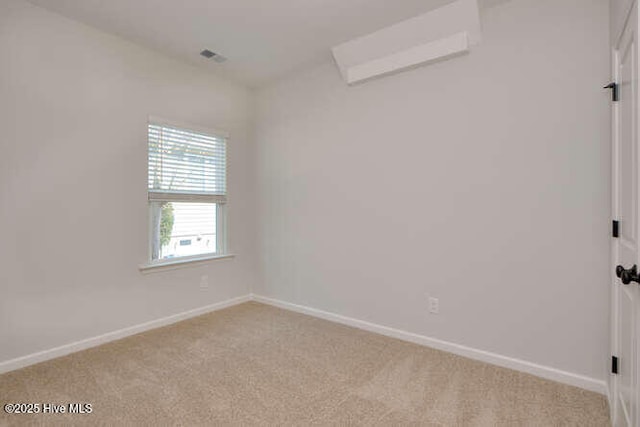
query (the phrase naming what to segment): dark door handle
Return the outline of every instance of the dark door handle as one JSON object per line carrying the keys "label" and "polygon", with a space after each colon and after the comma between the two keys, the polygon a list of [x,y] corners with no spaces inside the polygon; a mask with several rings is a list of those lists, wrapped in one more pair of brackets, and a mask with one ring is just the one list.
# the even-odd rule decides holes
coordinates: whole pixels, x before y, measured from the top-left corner
{"label": "dark door handle", "polygon": [[621,280],[623,284],[627,285],[634,281],[640,284],[640,276],[638,276],[638,269],[636,264],[630,269],[625,269],[620,264],[616,268],[616,274]]}

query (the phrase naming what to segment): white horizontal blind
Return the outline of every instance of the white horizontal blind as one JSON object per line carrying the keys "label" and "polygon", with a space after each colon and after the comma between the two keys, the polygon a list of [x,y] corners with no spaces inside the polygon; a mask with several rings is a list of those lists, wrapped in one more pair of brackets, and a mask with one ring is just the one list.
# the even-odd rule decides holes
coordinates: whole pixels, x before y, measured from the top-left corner
{"label": "white horizontal blind", "polygon": [[148,128],[148,188],[150,200],[201,201],[226,202],[226,137],[206,134],[167,125],[150,122]]}

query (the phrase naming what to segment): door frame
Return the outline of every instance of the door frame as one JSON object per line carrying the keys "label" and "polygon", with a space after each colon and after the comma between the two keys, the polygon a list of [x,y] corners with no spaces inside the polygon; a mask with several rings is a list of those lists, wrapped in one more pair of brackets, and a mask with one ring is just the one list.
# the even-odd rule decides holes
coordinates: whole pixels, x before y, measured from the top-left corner
{"label": "door frame", "polygon": [[[619,279],[616,275],[615,270],[619,260],[620,253],[618,240],[611,233],[610,256],[610,276],[609,283],[611,287],[610,296],[610,350],[611,357],[619,355],[620,344],[618,318],[620,314],[619,302],[621,289]],[[611,224],[620,219],[619,205],[619,194],[620,184],[618,171],[620,166],[620,107],[618,102],[611,102],[611,186],[612,191],[611,198]],[[639,0],[631,0],[628,4],[621,27],[617,29],[611,40],[611,74],[613,83],[620,84],[620,53],[618,49],[622,41],[633,12],[638,16],[640,5],[635,5]],[[617,426],[621,421],[619,417],[624,415],[618,413],[618,399],[619,377],[613,373],[610,359],[608,366],[608,387],[607,394],[610,410],[610,414],[612,425]],[[639,118],[635,116],[636,124],[636,157],[640,152],[638,126],[640,122]],[[636,353],[635,368],[640,367],[640,359],[638,359],[638,342],[636,341],[635,355]],[[639,423],[638,414],[632,414],[637,419],[631,420],[632,424]],[[640,57],[636,51],[636,61],[639,62]],[[636,100],[636,106],[640,107],[640,100]],[[640,114],[640,108],[637,108],[636,115]],[[640,407],[640,402],[636,402],[636,408]],[[636,63],[636,73],[640,70]],[[638,185],[636,190],[640,192],[640,185]],[[636,389],[636,401],[639,396]],[[640,31],[636,30],[636,36]]]}
{"label": "door frame", "polygon": [[[612,233],[610,248],[610,271],[609,285],[611,289],[610,296],[610,347],[611,361],[618,353],[619,344],[618,335],[618,308],[619,288],[616,281],[618,280],[614,272],[617,264],[618,256],[618,246]],[[619,185],[617,172],[619,165],[619,110],[617,102],[611,102],[611,193],[611,219],[610,224],[619,219],[618,204],[618,189]],[[608,399],[612,424],[614,426],[618,418],[616,401],[618,385],[617,377],[609,366],[607,371],[608,377]],[[632,9],[627,12],[622,29],[612,42],[611,51],[611,68],[612,82],[618,83],[620,81],[618,64],[619,56],[617,48]]]}

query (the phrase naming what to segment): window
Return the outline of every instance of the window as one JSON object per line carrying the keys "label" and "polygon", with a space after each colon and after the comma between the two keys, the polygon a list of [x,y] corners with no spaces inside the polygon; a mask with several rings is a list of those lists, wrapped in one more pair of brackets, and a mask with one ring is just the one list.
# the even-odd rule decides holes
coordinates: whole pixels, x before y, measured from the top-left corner
{"label": "window", "polygon": [[225,225],[226,189],[226,135],[208,131],[203,132],[170,125],[157,120],[150,120],[148,127],[148,196],[150,224],[150,240],[149,244],[150,258],[152,262],[187,257],[195,257],[205,255],[221,255],[226,253]]}

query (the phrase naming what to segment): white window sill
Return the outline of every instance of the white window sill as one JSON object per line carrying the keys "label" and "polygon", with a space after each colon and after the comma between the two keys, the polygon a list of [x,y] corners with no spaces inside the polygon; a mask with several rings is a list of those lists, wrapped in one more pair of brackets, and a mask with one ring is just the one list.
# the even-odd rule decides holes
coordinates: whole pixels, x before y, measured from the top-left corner
{"label": "white window sill", "polygon": [[139,265],[139,269],[143,274],[190,267],[200,265],[211,261],[234,258],[236,254],[226,254],[224,255],[206,255],[194,257],[176,259],[174,260],[166,260],[148,263]]}

